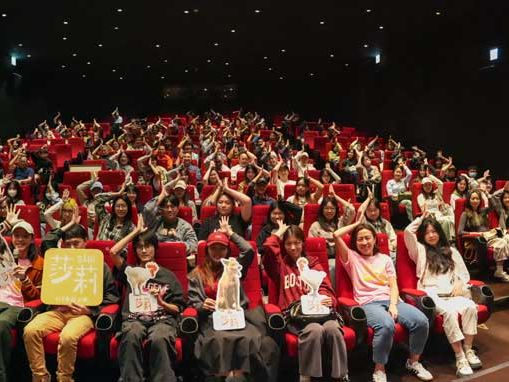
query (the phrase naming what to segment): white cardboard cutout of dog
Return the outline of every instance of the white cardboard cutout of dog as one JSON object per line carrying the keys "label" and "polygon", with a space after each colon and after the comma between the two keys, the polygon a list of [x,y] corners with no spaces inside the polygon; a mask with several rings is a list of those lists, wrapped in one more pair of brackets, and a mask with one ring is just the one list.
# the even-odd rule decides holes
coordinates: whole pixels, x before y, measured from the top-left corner
{"label": "white cardboard cutout of dog", "polygon": [[213,326],[215,330],[230,330],[241,329],[245,327],[245,320],[244,311],[240,304],[240,280],[242,267],[235,258],[220,259],[224,268],[222,275],[218,283],[218,289],[216,299],[216,309],[212,316],[213,320]]}
{"label": "white cardboard cutout of dog", "polygon": [[330,308],[321,304],[323,299],[327,298],[327,296],[318,294],[319,288],[327,274],[323,271],[319,271],[310,269],[308,259],[304,257],[300,257],[296,262],[300,274],[300,278],[309,288],[309,292],[305,295],[301,295],[301,305],[303,314],[308,315],[318,315],[330,313]]}
{"label": "white cardboard cutout of dog", "polygon": [[129,295],[129,309],[131,313],[146,313],[153,312],[159,309],[159,306],[157,302],[157,298],[146,290],[146,284],[148,280],[155,278],[159,270],[159,265],[154,262],[147,262],[144,267],[135,267],[127,266],[125,272],[127,280],[131,287],[131,292]]}

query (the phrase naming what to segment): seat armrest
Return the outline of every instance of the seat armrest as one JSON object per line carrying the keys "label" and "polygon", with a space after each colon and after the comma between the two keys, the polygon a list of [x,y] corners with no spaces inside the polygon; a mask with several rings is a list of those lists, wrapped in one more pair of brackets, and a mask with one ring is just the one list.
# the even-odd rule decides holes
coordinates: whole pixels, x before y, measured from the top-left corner
{"label": "seat armrest", "polygon": [[427,294],[427,293],[421,290],[409,288],[405,288],[400,291],[400,295],[403,300],[407,303],[414,306],[424,313],[428,319],[431,328],[434,322],[435,318],[435,310],[436,306],[433,300]]}
{"label": "seat armrest", "polygon": [[286,321],[282,313],[281,309],[277,306],[273,304],[264,304],[263,306],[269,328],[275,331],[280,331],[286,328]]}
{"label": "seat armrest", "polygon": [[95,329],[99,331],[111,331],[114,327],[115,322],[118,316],[120,309],[120,304],[109,304],[101,308],[98,316],[95,321]]}
{"label": "seat armrest", "polygon": [[181,334],[186,335],[190,335],[194,334],[198,331],[199,327],[198,318],[198,311],[194,308],[188,307],[181,313],[179,325],[179,330]]}
{"label": "seat armrest", "polygon": [[356,335],[356,346],[366,343],[367,337],[367,321],[365,312],[359,304],[354,300],[349,298],[341,297],[337,299],[339,312],[340,312],[347,326],[353,329]]}
{"label": "seat armrest", "polygon": [[25,305],[19,312],[17,317],[17,321],[19,325],[23,327],[29,323],[34,317],[44,309],[44,305],[40,299],[36,299],[28,302]]}
{"label": "seat armrest", "polygon": [[473,301],[474,301],[479,305],[486,305],[490,314],[492,313],[493,309],[494,296],[493,292],[489,286],[485,284],[481,281],[475,280],[470,280],[469,283]]}

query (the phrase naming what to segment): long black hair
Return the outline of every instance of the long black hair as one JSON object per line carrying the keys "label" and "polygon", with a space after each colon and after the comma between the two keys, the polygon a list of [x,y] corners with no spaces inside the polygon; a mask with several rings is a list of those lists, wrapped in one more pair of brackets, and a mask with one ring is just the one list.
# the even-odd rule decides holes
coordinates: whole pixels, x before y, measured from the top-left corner
{"label": "long black hair", "polygon": [[[330,196],[322,197],[322,201],[320,205],[318,216],[318,221],[321,227],[329,230],[331,229],[336,230],[338,226],[339,217],[340,213],[339,206],[337,201],[335,197]],[[324,214],[324,209],[329,202],[335,207],[335,213],[331,221],[327,221]]]}
{"label": "long black hair", "polygon": [[[427,267],[432,274],[443,274],[454,269],[454,262],[452,258],[452,251],[446,236],[440,224],[436,219],[430,218],[425,218],[417,230],[417,238],[420,243],[423,244],[426,249]],[[436,246],[429,245],[425,240],[426,229],[431,225],[439,236],[439,240]]]}
{"label": "long black hair", "polygon": [[112,231],[116,224],[116,219],[117,217],[115,211],[115,206],[118,200],[122,200],[126,203],[127,207],[127,213],[124,219],[122,230],[122,236],[128,235],[132,222],[132,206],[131,202],[127,196],[128,195],[119,195],[113,199],[111,210],[110,220],[107,229],[108,231]]}

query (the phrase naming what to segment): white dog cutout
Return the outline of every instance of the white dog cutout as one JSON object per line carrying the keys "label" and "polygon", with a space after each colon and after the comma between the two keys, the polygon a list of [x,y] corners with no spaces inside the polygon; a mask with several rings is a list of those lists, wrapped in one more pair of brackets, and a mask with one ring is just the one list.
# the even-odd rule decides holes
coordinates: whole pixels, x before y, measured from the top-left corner
{"label": "white dog cutout", "polygon": [[309,287],[310,291],[305,295],[301,296],[302,313],[307,315],[326,314],[330,312],[329,308],[321,304],[322,300],[327,297],[318,293],[320,286],[327,274],[323,271],[319,271],[310,269],[308,259],[304,257],[300,257],[296,262],[300,275],[300,279]]}
{"label": "white dog cutout", "polygon": [[218,289],[216,299],[216,310],[213,314],[213,324],[215,330],[230,330],[241,329],[245,327],[245,321],[244,312],[240,304],[240,280],[242,267],[235,258],[220,259],[224,268],[223,273],[218,283]]}
{"label": "white dog cutout", "polygon": [[145,290],[145,288],[147,281],[156,277],[159,270],[159,265],[154,262],[149,262],[145,264],[145,268],[127,266],[125,272],[127,280],[131,287],[131,292],[129,295],[129,310],[133,313],[144,313],[156,311],[158,308],[157,299]]}

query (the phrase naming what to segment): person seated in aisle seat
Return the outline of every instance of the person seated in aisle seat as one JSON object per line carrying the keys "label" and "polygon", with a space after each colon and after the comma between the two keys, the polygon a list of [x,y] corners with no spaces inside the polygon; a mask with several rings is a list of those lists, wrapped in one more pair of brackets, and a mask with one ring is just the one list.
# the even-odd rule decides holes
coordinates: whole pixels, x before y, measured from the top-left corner
{"label": "person seated in aisle seat", "polygon": [[[402,158],[393,172],[393,178],[388,181],[386,185],[386,190],[389,197],[388,201],[389,201],[391,208],[391,219],[397,227],[404,226],[401,221],[399,209],[400,205],[404,207],[406,211],[406,216],[408,220],[405,225],[409,222],[413,220],[412,205],[412,196],[410,190],[410,183],[412,176],[412,172],[406,165]],[[395,217],[397,221],[393,220]]]}
{"label": "person seated in aisle seat", "polygon": [[[443,182],[428,171],[427,177],[422,179],[422,190],[417,199],[417,203],[421,211],[427,211],[434,215],[435,218],[440,222],[449,242],[453,242],[455,238],[455,227],[454,214],[449,205],[444,202],[442,197],[443,193]],[[434,183],[436,186],[436,191],[433,187]]]}
{"label": "person seated in aisle seat", "polygon": [[[133,241],[133,247],[136,258],[136,269],[147,270],[151,264],[157,263],[158,239],[144,224],[143,216],[139,214],[137,227],[114,245],[110,251],[111,257],[116,268],[115,277],[127,289],[122,308],[122,327],[118,354],[120,373],[120,382],[143,381],[145,374],[144,365],[148,365],[147,373],[152,381],[169,382],[178,381],[174,371],[177,351],[175,345],[177,335],[178,315],[183,311],[185,304],[182,286],[173,272],[159,265],[141,290],[142,295],[152,294],[157,300],[157,309],[144,312],[132,312],[130,308],[129,297],[133,292],[131,284],[127,277],[127,264],[125,258],[121,255],[129,243]],[[144,348],[149,349],[148,362],[145,363]],[[150,346],[144,347],[145,340],[150,341]]]}
{"label": "person seated in aisle seat", "polygon": [[147,225],[160,242],[185,242],[187,255],[195,254],[197,250],[197,237],[192,225],[182,218],[178,217],[180,202],[176,195],[168,195],[166,187],[163,187],[160,194],[156,197],[150,200],[145,206],[143,211],[143,215]]}
{"label": "person seated in aisle seat", "polygon": [[323,168],[320,172],[320,181],[325,185],[335,184],[339,184],[341,183],[341,179],[339,175],[331,168],[331,164],[327,161],[325,164],[324,170]]}
{"label": "person seated in aisle seat", "polygon": [[15,157],[10,161],[12,169],[13,179],[18,181],[22,185],[28,184],[32,184],[34,177],[34,169],[28,165],[28,159],[23,148],[21,152],[19,150]]}
{"label": "person seated in aisle seat", "polygon": [[[72,218],[74,209],[78,206],[77,202],[72,198],[69,197],[70,194],[69,189],[65,189],[62,194],[62,198],[55,204],[49,208],[45,210],[44,215],[45,220],[46,224],[46,231],[53,229],[58,228],[67,224]],[[60,212],[61,220],[56,220],[52,215],[58,211]]]}
{"label": "person seated in aisle seat", "polygon": [[281,158],[278,162],[275,168],[272,170],[271,181],[274,184],[276,184],[278,197],[284,197],[284,189],[286,184],[295,185],[297,181],[289,180],[290,171],[288,166]]}
{"label": "person seated in aisle seat", "polygon": [[[415,307],[400,300],[395,269],[391,257],[378,251],[376,232],[370,224],[363,224],[361,219],[372,198],[371,193],[359,209],[357,222],[338,229],[334,234],[339,258],[352,282],[354,299],[359,303],[366,313],[368,326],[374,330],[373,346],[373,361],[375,365],[373,376],[373,382],[387,382],[385,369],[392,346],[395,327],[395,321],[403,326],[409,331],[409,347],[410,353],[406,363],[406,369],[423,381],[429,381],[434,378],[431,374],[419,361],[428,337],[429,325],[427,317]],[[351,250],[346,244],[342,238],[345,234],[350,234]]]}
{"label": "person seated in aisle seat", "polygon": [[[234,232],[228,222],[230,218],[223,216],[220,221],[220,229],[208,235],[206,252],[204,262],[196,267],[189,275],[189,304],[198,310],[199,318],[199,331],[194,348],[194,354],[207,381],[216,381],[221,377],[227,377],[227,381],[265,380],[277,382],[280,351],[276,343],[269,335],[264,310],[260,307],[248,311],[248,300],[241,285],[240,287],[240,305],[245,312],[246,326],[242,329],[217,331],[213,329],[211,314],[216,310],[216,298],[218,290],[218,283],[224,270],[221,260],[229,256],[229,248],[230,242],[235,244],[239,249],[238,263],[242,266],[241,273],[241,280],[245,278],[252,262],[256,260],[255,251],[243,237]],[[221,353],[221,357],[216,356]]]}
{"label": "person seated in aisle seat", "polygon": [[[335,287],[335,271],[336,267],[335,254],[336,253],[333,233],[339,228],[348,225],[353,222],[355,215],[355,209],[352,204],[335,194],[333,187],[329,184],[329,196],[323,198],[321,202],[318,214],[318,220],[312,223],[309,229],[309,237],[324,237],[327,243],[327,253],[329,260],[329,266],[330,276],[333,287]],[[340,204],[342,208],[343,214],[341,214]]]}
{"label": "person seated in aisle seat", "polygon": [[25,202],[21,199],[22,195],[21,184],[16,180],[10,180],[11,178],[9,176],[3,179],[4,188],[3,188],[6,199],[7,204],[16,206],[19,205],[25,205]]}
{"label": "person seated in aisle seat", "polygon": [[[118,192],[99,193],[95,196],[97,203],[95,206],[95,210],[97,221],[99,225],[97,236],[97,240],[110,240],[117,241],[124,237],[133,230],[135,226],[132,220],[132,206],[129,199],[125,194],[125,181]],[[105,205],[109,201],[111,205],[111,213],[107,212]]]}
{"label": "person seated in aisle seat", "polygon": [[381,207],[380,203],[377,199],[373,198],[369,203],[364,214],[365,222],[371,225],[374,229],[376,233],[381,233],[386,234],[388,238],[389,252],[390,256],[395,264],[396,259],[397,247],[397,236],[395,231],[391,223],[387,220],[382,217],[381,211]]}
{"label": "person seated in aisle seat", "polygon": [[17,219],[16,213],[11,210],[8,215],[9,227],[12,227],[12,248],[8,248],[5,240],[0,233],[0,260],[3,266],[7,266],[9,258],[12,254],[16,264],[6,276],[0,287],[0,382],[9,382],[8,371],[11,358],[11,347],[12,341],[11,330],[16,327],[18,314],[26,303],[40,298],[40,291],[44,261],[34,243],[34,229],[29,223]]}
{"label": "person seated in aisle seat", "polygon": [[[37,315],[24,329],[23,338],[32,376],[33,382],[50,382],[51,378],[50,374],[46,367],[44,347],[43,341],[44,337],[53,332],[60,331],[60,336],[57,355],[57,382],[72,382],[74,373],[79,339],[94,328],[94,321],[103,306],[118,303],[119,299],[119,294],[112,275],[107,265],[104,263],[102,284],[103,292],[103,299],[99,307],[91,307],[73,303],[61,306],[48,306],[46,311]],[[44,238],[44,248],[57,248],[57,243],[62,239],[62,248],[85,249],[88,235],[87,228],[79,224],[80,218],[79,209],[75,207],[72,219],[64,226],[48,233]]]}
{"label": "person seated in aisle seat", "polygon": [[[426,211],[422,216],[415,219],[405,230],[405,242],[410,257],[416,264],[416,272],[418,280],[417,288],[425,291],[435,302],[437,313],[443,315],[444,320],[443,327],[448,340],[451,345],[456,357],[457,376],[461,378],[474,374],[472,370],[482,368],[482,364],[472,347],[474,337],[477,333],[477,306],[472,300],[468,284],[470,276],[462,257],[458,250],[450,245],[440,224]],[[461,316],[461,326],[458,320]]]}
{"label": "person seated in aisle seat", "polygon": [[[462,238],[464,248],[463,257],[468,265],[481,265],[486,264],[487,248],[492,246],[493,250],[493,255],[496,265],[495,272],[493,276],[501,282],[509,282],[509,276],[504,269],[504,263],[509,257],[509,236],[501,231],[502,235],[496,234],[489,234],[490,226],[488,215],[492,209],[496,208],[496,204],[492,203],[496,200],[485,191],[478,189],[467,192],[465,208],[460,217],[457,234]],[[488,199],[489,206],[482,207],[482,202],[483,196]],[[483,234],[488,236],[484,238]]]}
{"label": "person seated in aisle seat", "polygon": [[[311,381],[311,378],[320,378],[329,376],[335,381],[348,380],[348,369],[346,345],[338,321],[334,319],[328,320],[322,324],[315,322],[304,325],[300,322],[294,322],[290,319],[287,325],[288,330],[298,336],[298,353],[300,381],[305,382]],[[305,239],[303,231],[296,225],[286,225],[282,220],[278,220],[278,228],[266,239],[263,249],[263,264],[269,278],[279,287],[278,294],[278,306],[284,311],[296,301],[300,301],[301,296],[309,291],[307,285],[301,281],[298,260],[302,257],[307,258],[309,265],[309,269],[316,271],[324,271],[317,258],[307,256],[303,248]],[[326,296],[321,303],[335,311],[337,300],[329,278],[325,276],[319,288],[320,295]],[[329,366],[324,369],[324,364]]]}
{"label": "person seated in aisle seat", "polygon": [[[209,234],[213,232],[219,228],[219,221],[222,216],[229,216],[229,223],[232,227],[233,231],[241,236],[245,236],[245,232],[251,221],[252,211],[252,202],[250,197],[244,194],[230,188],[228,184],[228,180],[224,179],[221,189],[217,193],[217,198],[215,202],[216,208],[216,214],[208,218],[203,221],[199,231],[198,238],[200,240],[206,240]],[[234,209],[237,202],[240,208],[240,214],[235,214]]]}
{"label": "person seated in aisle seat", "polygon": [[97,180],[97,174],[94,170],[92,173],[91,171],[91,176],[90,180],[84,182],[77,186],[77,192],[79,203],[87,208],[87,219],[89,228],[93,232],[96,215],[95,208],[98,201],[95,197],[99,194],[103,192],[103,184]]}

